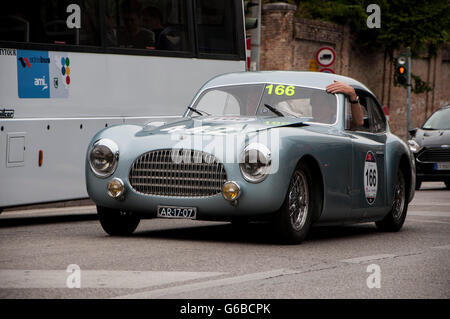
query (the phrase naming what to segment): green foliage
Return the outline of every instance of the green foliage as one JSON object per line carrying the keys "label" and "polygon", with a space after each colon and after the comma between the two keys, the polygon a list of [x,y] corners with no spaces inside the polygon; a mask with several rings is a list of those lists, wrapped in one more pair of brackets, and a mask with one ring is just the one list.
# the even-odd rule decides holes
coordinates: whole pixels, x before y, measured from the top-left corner
{"label": "green foliage", "polygon": [[[433,86],[432,88],[429,83],[421,79],[421,77],[411,72],[411,92],[417,94],[419,94],[433,90]],[[401,86],[405,88],[407,87],[407,84],[402,84],[397,81],[397,76],[394,76],[394,80],[393,83],[395,87]],[[394,61],[392,62],[395,69],[396,65]]]}
{"label": "green foliage", "polygon": [[298,4],[296,0],[263,0],[264,5],[265,3],[269,3],[282,2],[291,4],[296,5]]}
{"label": "green foliage", "polygon": [[[447,0],[339,0],[332,1],[321,0],[298,0],[298,10],[297,15],[306,18],[329,21],[341,24],[349,24],[353,32],[357,35],[359,44],[364,47],[371,48],[383,48],[392,53],[394,49],[410,46],[414,52],[428,49],[431,54],[435,54],[439,46],[450,39],[450,9]],[[368,29],[366,21],[369,15],[366,11],[367,6],[372,3],[379,4],[381,11],[381,28]]]}
{"label": "green foliage", "polygon": [[[411,92],[416,94],[420,94],[425,92],[432,91],[433,89],[429,84],[428,82],[422,80],[420,76],[411,73],[411,81],[412,79],[411,88]],[[406,88],[407,86],[406,84],[402,84],[398,83],[396,77],[394,77],[394,86],[402,86]]]}
{"label": "green foliage", "polygon": [[[430,56],[435,55],[442,44],[450,40],[450,7],[447,0],[339,0],[332,1],[326,0],[297,0],[298,7],[297,16],[312,19],[329,21],[344,25],[348,24],[356,35],[361,48],[370,49],[383,49],[389,53],[392,61],[394,51],[406,47],[411,47],[413,56],[427,49]],[[366,12],[367,6],[373,3],[378,4],[381,11],[381,28],[368,28],[367,19],[371,12]],[[412,92],[418,94],[433,90],[428,82],[424,81],[417,75],[411,74],[412,84]],[[400,85],[394,77],[394,85]]]}
{"label": "green foliage", "polygon": [[411,77],[414,82],[414,83],[412,86],[412,92],[416,94],[418,94],[430,91],[433,89],[429,84],[428,82],[424,81],[418,76],[414,74],[411,73]]}

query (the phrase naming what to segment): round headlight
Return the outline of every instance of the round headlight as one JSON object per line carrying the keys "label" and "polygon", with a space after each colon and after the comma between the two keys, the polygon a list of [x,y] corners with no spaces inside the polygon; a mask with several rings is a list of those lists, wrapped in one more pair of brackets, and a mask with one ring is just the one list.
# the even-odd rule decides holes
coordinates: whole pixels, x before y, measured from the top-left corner
{"label": "round headlight", "polygon": [[415,153],[416,152],[420,149],[420,145],[414,140],[408,140],[408,144],[411,151]]}
{"label": "round headlight", "polygon": [[102,178],[106,178],[114,173],[117,167],[119,156],[119,151],[118,147],[116,143],[109,139],[100,139],[94,143],[89,155],[89,160],[91,169],[95,175]]}
{"label": "round headlight", "polygon": [[107,194],[111,197],[116,199],[120,199],[120,197],[124,194],[125,188],[124,184],[122,180],[118,178],[114,178],[108,183],[107,188]]}
{"label": "round headlight", "polygon": [[241,191],[239,186],[236,182],[232,181],[228,181],[226,182],[225,182],[222,188],[222,193],[224,198],[229,201],[233,201],[238,199],[240,195]]}
{"label": "round headlight", "polygon": [[257,143],[253,143],[246,146],[241,154],[240,161],[240,169],[243,176],[246,181],[253,183],[258,183],[263,181],[267,176],[270,171],[271,163],[271,154],[269,150],[265,145]]}

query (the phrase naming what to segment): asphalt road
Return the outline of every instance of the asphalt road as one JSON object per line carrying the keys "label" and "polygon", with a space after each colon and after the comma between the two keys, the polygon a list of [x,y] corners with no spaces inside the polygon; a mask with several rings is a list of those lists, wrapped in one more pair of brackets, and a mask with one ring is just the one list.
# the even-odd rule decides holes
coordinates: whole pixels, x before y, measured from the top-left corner
{"label": "asphalt road", "polygon": [[268,225],[254,222],[243,229],[226,223],[158,219],[142,221],[134,235],[126,238],[108,237],[96,219],[94,206],[4,212],[0,217],[0,298],[237,298],[294,298],[450,298],[450,191],[445,190],[442,183],[425,183],[409,207],[409,213],[402,231],[398,233],[382,233],[377,231],[374,224],[314,228],[304,244],[293,246],[278,245],[273,239]]}

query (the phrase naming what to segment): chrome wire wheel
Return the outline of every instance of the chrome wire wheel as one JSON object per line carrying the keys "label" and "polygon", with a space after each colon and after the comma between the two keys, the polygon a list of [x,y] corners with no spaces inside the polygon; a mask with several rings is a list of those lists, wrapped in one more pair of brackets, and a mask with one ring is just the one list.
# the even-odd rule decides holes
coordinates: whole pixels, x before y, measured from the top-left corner
{"label": "chrome wire wheel", "polygon": [[376,225],[379,230],[383,231],[398,232],[402,227],[406,218],[408,206],[407,197],[408,199],[408,191],[404,172],[400,167],[397,174],[397,178],[395,184],[394,189],[392,206],[386,216],[381,220],[376,222]]}
{"label": "chrome wire wheel", "polygon": [[403,175],[399,171],[397,178],[396,184],[395,187],[393,203],[392,212],[393,218],[397,221],[401,219],[404,208],[405,202],[405,183]]}
{"label": "chrome wire wheel", "polygon": [[288,196],[288,205],[289,213],[291,224],[294,230],[299,231],[304,227],[308,214],[310,200],[309,199],[309,191],[307,179],[305,173],[302,171],[296,171],[292,180],[291,185]]}

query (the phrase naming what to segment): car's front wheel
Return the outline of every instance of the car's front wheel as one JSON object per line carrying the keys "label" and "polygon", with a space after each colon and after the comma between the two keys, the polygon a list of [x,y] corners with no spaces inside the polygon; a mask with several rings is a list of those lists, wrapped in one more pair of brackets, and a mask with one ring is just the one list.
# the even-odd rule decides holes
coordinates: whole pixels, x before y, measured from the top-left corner
{"label": "car's front wheel", "polygon": [[276,215],[276,224],[279,235],[284,243],[294,244],[301,243],[306,236],[310,228],[312,222],[313,210],[315,208],[317,197],[312,191],[312,177],[310,171],[307,166],[300,163],[292,175],[288,190],[283,205]]}
{"label": "car's front wheel", "polygon": [[140,222],[140,218],[133,214],[129,212],[118,210],[97,206],[97,211],[99,220],[102,227],[105,232],[112,236],[127,236],[132,234],[135,230]]}
{"label": "car's front wheel", "polygon": [[407,210],[408,209],[406,184],[403,171],[399,169],[397,174],[397,178],[394,191],[393,204],[391,209],[384,219],[380,221],[376,222],[377,228],[382,231],[389,231],[394,232],[399,231],[402,227],[406,218]]}

